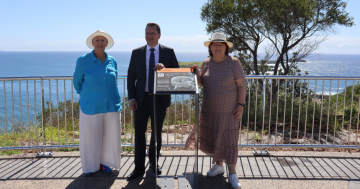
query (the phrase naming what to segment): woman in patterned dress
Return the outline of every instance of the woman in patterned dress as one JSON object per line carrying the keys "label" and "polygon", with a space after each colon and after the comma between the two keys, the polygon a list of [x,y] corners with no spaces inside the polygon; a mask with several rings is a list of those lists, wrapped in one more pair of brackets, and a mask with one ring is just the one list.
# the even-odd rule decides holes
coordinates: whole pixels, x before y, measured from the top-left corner
{"label": "woman in patterned dress", "polygon": [[196,69],[198,83],[203,89],[203,99],[200,118],[199,135],[200,150],[213,157],[213,167],[207,173],[208,178],[224,173],[223,161],[227,163],[229,170],[229,177],[228,182],[235,188],[240,188],[240,184],[235,169],[238,157],[239,120],[242,115],[245,102],[246,92],[245,75],[239,60],[228,55],[229,49],[234,45],[230,42],[226,41],[226,36],[221,33],[214,33],[211,40],[204,43],[208,48],[210,57],[203,62],[200,74],[198,69]]}

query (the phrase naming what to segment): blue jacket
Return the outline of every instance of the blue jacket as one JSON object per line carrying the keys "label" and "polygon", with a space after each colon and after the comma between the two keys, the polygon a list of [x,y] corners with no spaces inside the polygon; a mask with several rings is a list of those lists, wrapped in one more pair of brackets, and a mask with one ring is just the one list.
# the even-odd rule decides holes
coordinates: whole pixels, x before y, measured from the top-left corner
{"label": "blue jacket", "polygon": [[79,57],[76,64],[76,68],[73,77],[73,81],[74,87],[77,93],[80,94],[80,107],[83,113],[90,115],[101,113],[121,111],[121,99],[118,91],[117,84],[117,79],[118,73],[116,60],[112,57],[106,54],[106,58],[102,64],[100,60],[94,56],[93,50],[92,52]]}

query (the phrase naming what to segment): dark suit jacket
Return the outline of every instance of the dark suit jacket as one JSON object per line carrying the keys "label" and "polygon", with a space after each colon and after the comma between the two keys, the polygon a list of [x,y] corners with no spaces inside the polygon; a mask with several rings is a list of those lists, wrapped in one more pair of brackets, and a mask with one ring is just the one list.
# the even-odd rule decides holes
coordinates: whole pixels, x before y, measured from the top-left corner
{"label": "dark suit jacket", "polygon": [[[128,70],[127,82],[128,96],[129,100],[132,99],[136,99],[138,107],[139,109],[141,106],[143,101],[145,89],[146,81],[146,45],[133,50],[132,53],[130,62]],[[178,62],[173,49],[169,47],[159,44],[159,63],[161,63],[167,68],[179,68]],[[165,107],[169,107],[171,102],[171,95],[161,95],[162,102]]]}

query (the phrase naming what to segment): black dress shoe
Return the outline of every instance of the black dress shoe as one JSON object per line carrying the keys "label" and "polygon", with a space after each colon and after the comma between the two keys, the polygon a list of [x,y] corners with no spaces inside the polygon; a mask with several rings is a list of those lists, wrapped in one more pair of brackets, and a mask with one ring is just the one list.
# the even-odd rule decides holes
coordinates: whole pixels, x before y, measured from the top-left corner
{"label": "black dress shoe", "polygon": [[[160,175],[161,173],[161,169],[157,164],[157,174]],[[155,171],[155,166],[152,164],[150,164],[150,168],[154,173]]]}
{"label": "black dress shoe", "polygon": [[144,175],[145,171],[144,170],[140,171],[135,169],[134,171],[127,176],[127,180],[129,180],[137,178]]}

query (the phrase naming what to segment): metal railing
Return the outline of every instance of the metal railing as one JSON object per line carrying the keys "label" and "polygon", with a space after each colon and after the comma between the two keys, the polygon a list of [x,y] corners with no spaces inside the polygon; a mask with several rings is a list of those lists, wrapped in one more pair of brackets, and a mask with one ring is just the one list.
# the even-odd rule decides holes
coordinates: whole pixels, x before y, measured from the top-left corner
{"label": "metal railing", "polygon": [[[331,148],[360,148],[358,143],[360,99],[360,77],[292,76],[246,76],[247,89],[246,104],[240,123],[239,147],[267,148],[272,147]],[[0,78],[3,86],[0,90],[3,100],[0,104],[0,150],[43,149],[43,153],[49,148],[77,148],[79,135],[78,124],[79,107],[78,102],[79,96],[73,91],[72,77],[44,77],[12,77]],[[194,114],[194,101],[191,95],[172,95],[172,105],[168,108],[163,127],[163,146],[183,146],[192,129]],[[126,90],[126,76],[118,76],[118,86],[122,101],[122,146],[129,147],[134,147],[134,127],[133,114],[128,105]],[[148,143],[150,140],[149,130],[146,134]]]}

